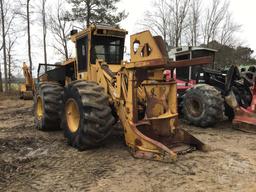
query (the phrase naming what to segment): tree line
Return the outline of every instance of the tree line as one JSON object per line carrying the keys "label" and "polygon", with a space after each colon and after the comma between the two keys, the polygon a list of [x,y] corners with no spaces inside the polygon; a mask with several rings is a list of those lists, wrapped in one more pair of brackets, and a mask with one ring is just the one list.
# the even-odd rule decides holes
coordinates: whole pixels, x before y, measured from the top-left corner
{"label": "tree line", "polygon": [[232,14],[230,11],[230,0],[210,0],[206,2],[207,4],[202,3],[206,1],[198,0],[153,0],[151,9],[145,12],[145,16],[139,24],[150,29],[164,38],[164,40],[169,47],[177,47],[184,44],[192,46],[197,46],[201,44],[207,44],[215,39],[224,45],[230,45],[235,43],[234,35],[242,26],[234,22]]}
{"label": "tree line", "polygon": [[242,42],[237,36],[242,26],[234,21],[232,13],[230,10],[230,0],[211,0],[207,1],[199,0],[152,0],[152,8],[146,12],[144,18],[138,23],[142,28],[149,29],[158,35],[162,36],[168,48],[169,49],[181,46],[200,46],[217,49],[218,51],[216,55],[216,68],[224,68],[234,64],[238,65],[243,64],[243,65],[250,64],[256,64],[256,60],[252,57],[253,51],[248,47],[242,46]]}
{"label": "tree line", "polygon": [[[82,29],[92,23],[100,24],[119,25],[119,23],[129,15],[124,11],[119,11],[117,5],[121,0],[55,0],[57,1],[43,0],[34,1],[28,0],[0,0],[0,33],[2,38],[0,38],[0,49],[2,56],[0,62],[0,92],[3,92],[3,84],[6,91],[11,89],[10,85],[13,79],[13,71],[22,63],[19,54],[26,52],[27,58],[22,58],[22,61],[27,60],[32,73],[33,69],[33,60],[36,56],[32,52],[39,48],[35,46],[35,37],[42,45],[41,52],[43,53],[44,63],[48,63],[48,47],[52,47],[59,56],[63,59],[67,59],[71,56],[68,44],[68,39],[71,29],[76,28]],[[243,47],[236,35],[242,27],[234,21],[230,8],[230,0],[211,0],[207,1],[197,0],[152,0],[152,7],[144,13],[144,17],[137,25],[150,30],[155,34],[161,35],[166,43],[168,49],[182,45],[195,46],[203,46],[218,49],[216,62],[220,68],[239,62],[246,64],[256,64],[255,59],[252,58],[253,50],[247,47]],[[40,28],[39,32],[35,34],[33,28]],[[26,50],[18,50],[21,45],[25,46]],[[26,38],[25,42],[20,40]],[[202,2],[208,2],[204,5]]]}

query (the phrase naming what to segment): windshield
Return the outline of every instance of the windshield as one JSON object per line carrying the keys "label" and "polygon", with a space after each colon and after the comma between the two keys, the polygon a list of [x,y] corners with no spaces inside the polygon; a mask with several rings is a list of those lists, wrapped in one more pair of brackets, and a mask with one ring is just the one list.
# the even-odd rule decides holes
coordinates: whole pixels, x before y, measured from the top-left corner
{"label": "windshield", "polygon": [[121,64],[122,59],[123,61],[124,43],[124,39],[122,38],[112,37],[98,36],[94,36],[92,40],[92,44],[91,63],[94,64],[95,64],[97,59],[101,59],[103,60],[109,64]]}

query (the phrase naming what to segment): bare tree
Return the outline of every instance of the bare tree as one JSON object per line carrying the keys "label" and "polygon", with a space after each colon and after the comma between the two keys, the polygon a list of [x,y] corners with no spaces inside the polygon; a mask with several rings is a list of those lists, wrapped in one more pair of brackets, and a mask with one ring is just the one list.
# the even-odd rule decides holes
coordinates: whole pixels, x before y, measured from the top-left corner
{"label": "bare tree", "polygon": [[8,92],[7,75],[7,61],[6,46],[6,37],[5,39],[6,35],[5,22],[4,9],[4,5],[3,0],[0,0],[1,17],[2,25],[2,33],[3,49],[3,53],[4,67],[5,83],[5,92]]}
{"label": "bare tree", "polygon": [[14,66],[13,60],[13,56],[12,54],[15,43],[18,38],[13,32],[12,34],[8,34],[7,44],[6,48],[7,52],[8,64],[8,85],[10,91],[11,89],[12,73],[12,69]]}
{"label": "bare tree", "polygon": [[225,19],[225,16],[229,7],[229,2],[228,2],[225,0],[222,4],[221,0],[212,0],[212,3],[210,7],[208,8],[207,9],[206,19],[204,24],[203,27],[204,38],[204,42],[206,45],[209,44],[210,41],[215,40],[216,40],[218,31],[220,26],[221,26],[222,21]]}
{"label": "bare tree", "polygon": [[146,11],[143,20],[139,24],[145,28],[152,30],[155,34],[161,35],[166,43],[167,45],[168,41],[168,38],[167,38],[169,30],[170,17],[170,13],[168,7],[167,0],[155,0],[153,3],[152,7],[154,7],[154,9],[149,11]]}
{"label": "bare tree", "polygon": [[[7,59],[8,54],[7,52],[8,46],[8,42],[6,38],[6,37],[12,33],[16,16],[16,11],[13,5],[14,4],[13,2],[11,3],[8,1],[6,1],[2,0],[0,4],[3,6],[1,10],[1,23],[2,21],[1,29],[2,41],[0,45],[0,50],[3,50],[4,56],[4,67],[5,81],[7,84],[7,88],[8,86],[8,81],[7,83],[8,77],[8,64]],[[2,83],[3,85],[1,66],[0,67],[0,92],[4,91],[3,90]],[[5,86],[5,90],[8,91],[8,87],[6,90],[6,84]],[[17,33],[17,30],[14,30],[14,33]],[[5,46],[5,51],[4,49]]]}
{"label": "bare tree", "polygon": [[168,6],[172,15],[171,14],[172,22],[172,26],[170,26],[174,28],[174,46],[177,47],[181,45],[181,38],[183,31],[187,26],[186,24],[185,26],[185,20],[187,16],[189,8],[190,2],[190,0],[173,0],[175,1],[170,1],[168,2]]}
{"label": "bare tree", "polygon": [[31,38],[30,23],[30,0],[27,0],[26,3],[26,15],[27,27],[27,31],[28,47],[28,55],[29,59],[30,71],[32,75],[33,62],[32,64],[31,46]]}
{"label": "bare tree", "polygon": [[[47,64],[47,48],[46,41],[47,31],[46,16],[46,10],[45,12],[46,4],[46,0],[42,0],[42,12],[41,10],[42,18],[42,22],[43,26],[42,24],[43,30],[43,40],[44,56],[44,63]],[[45,71],[47,71],[47,65],[45,65]]]}
{"label": "bare tree", "polygon": [[71,29],[71,25],[69,21],[67,21],[66,16],[66,11],[64,7],[64,1],[62,0],[58,0],[57,6],[57,10],[49,15],[50,19],[50,29],[53,35],[55,41],[53,45],[54,49],[63,56],[67,59],[69,58],[68,43],[68,36]]}
{"label": "bare tree", "polygon": [[224,19],[223,25],[221,29],[220,40],[219,40],[222,45],[225,45],[230,46],[235,44],[234,39],[234,34],[241,29],[241,25],[236,24],[232,19],[232,17],[231,13],[227,13]]}
{"label": "bare tree", "polygon": [[185,43],[191,46],[196,46],[203,43],[207,45],[212,41],[215,40],[219,42],[224,45],[230,44],[234,44],[234,34],[241,28],[232,20],[232,16],[229,12],[229,0],[215,0],[207,1],[208,4],[204,4],[206,7],[203,11],[202,6],[203,0],[154,0],[153,8],[149,11],[145,12],[145,15],[143,19],[139,24],[143,26],[144,28],[149,29],[155,33],[162,36],[169,47],[176,47],[180,46]]}
{"label": "bare tree", "polygon": [[165,42],[171,47],[176,47],[180,45],[181,43],[181,37],[184,30],[187,26],[185,22],[188,13],[190,0],[156,0],[158,1],[154,1],[153,5],[154,9],[146,12],[143,21],[139,23],[141,25],[152,30],[155,33],[162,36],[163,37]]}
{"label": "bare tree", "polygon": [[188,20],[188,26],[189,24],[188,31],[188,44],[192,46],[197,46],[200,30],[200,16],[202,16],[201,11],[201,7],[202,1],[200,0],[191,0],[191,4],[189,9]]}
{"label": "bare tree", "polygon": [[17,5],[18,7],[16,11],[18,16],[19,16],[20,20],[21,21],[26,22],[26,25],[20,27],[25,27],[19,31],[21,31],[25,32],[27,37],[27,54],[29,62],[29,67],[32,74],[33,67],[32,56],[32,49],[31,40],[32,42],[31,33],[31,27],[32,23],[31,14],[33,10],[34,7],[31,4],[31,0],[15,0],[17,1]]}

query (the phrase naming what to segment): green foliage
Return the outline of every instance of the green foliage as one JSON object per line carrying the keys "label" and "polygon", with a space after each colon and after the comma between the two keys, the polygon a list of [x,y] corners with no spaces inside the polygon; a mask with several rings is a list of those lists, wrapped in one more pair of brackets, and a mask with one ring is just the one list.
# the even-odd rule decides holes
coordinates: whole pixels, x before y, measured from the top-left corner
{"label": "green foliage", "polygon": [[216,65],[215,63],[216,68],[221,69],[229,68],[232,65],[239,65],[237,66],[244,65],[256,65],[256,59],[252,56],[254,52],[251,48],[247,47],[243,47],[241,46],[237,47],[233,47],[222,45],[216,41],[213,41],[209,43],[207,47],[212,48],[218,50],[218,51],[216,54],[215,61]]}
{"label": "green foliage", "polygon": [[125,12],[126,11],[118,12],[117,13],[117,9],[116,4],[121,0],[69,0],[69,2],[72,6],[72,13],[69,14],[69,20],[78,21],[84,23],[88,25],[93,23],[98,24],[106,24],[113,25],[117,24],[128,16],[127,15]]}
{"label": "green foliage", "polygon": [[19,89],[19,84],[13,83],[12,83],[10,87],[10,90],[14,91],[18,91]]}

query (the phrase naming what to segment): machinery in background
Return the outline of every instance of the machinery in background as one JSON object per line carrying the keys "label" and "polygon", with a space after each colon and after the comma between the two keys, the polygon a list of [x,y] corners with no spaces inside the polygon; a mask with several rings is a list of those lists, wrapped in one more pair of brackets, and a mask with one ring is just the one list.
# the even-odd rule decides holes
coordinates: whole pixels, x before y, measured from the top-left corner
{"label": "machinery in background", "polygon": [[[256,70],[252,71],[253,67],[251,67],[246,71],[241,74],[236,66],[232,66],[229,71],[226,81],[226,91],[227,95],[224,99],[233,110],[233,122],[234,128],[247,132],[252,133],[256,133],[256,75],[255,71]],[[237,89],[237,86],[233,85],[238,83],[239,81],[241,89]]]}
{"label": "machinery in background", "polygon": [[35,87],[33,79],[28,66],[24,63],[23,64],[23,68],[22,66],[23,74],[25,79],[25,83],[20,84],[19,87],[19,93],[20,99],[28,100],[32,100],[33,99],[33,95],[35,90]]}
{"label": "machinery in background", "polygon": [[[198,65],[185,68],[182,66],[176,68],[176,76],[177,82],[181,82],[183,84],[178,84],[178,90],[182,113],[188,121],[193,124],[198,126],[205,127],[211,126],[222,120],[224,113],[231,121],[232,119],[235,126],[241,128],[249,126],[256,126],[255,95],[255,80],[256,78],[255,67],[251,66],[248,70],[241,73],[237,66],[233,66],[227,71],[222,71],[214,70],[213,64],[203,65],[198,64]],[[185,51],[177,51],[174,58],[177,60],[189,59],[197,57],[198,55],[205,56],[211,55],[214,59],[214,50],[202,48],[190,48]],[[184,70],[184,73],[180,72]]]}
{"label": "machinery in background", "polygon": [[[148,30],[131,36],[130,40],[131,46],[131,62],[122,62],[124,53],[124,42],[127,31],[113,27],[92,25],[81,32],[71,31],[71,39],[76,45],[77,58],[69,60],[51,70],[38,76],[38,84],[35,96],[35,120],[37,128],[44,131],[61,127],[70,145],[80,150],[88,149],[100,146],[110,134],[114,123],[120,121],[124,130],[125,139],[126,143],[134,157],[154,160],[169,161],[175,160],[179,154],[183,154],[195,150],[206,150],[206,145],[182,129],[178,127],[177,94],[176,82],[171,75],[171,71],[178,66],[190,66],[196,63],[204,64],[213,62],[211,57],[198,58],[187,61],[169,61],[163,40],[160,36],[153,37]],[[40,65],[38,72],[40,74],[40,69],[46,65]]]}
{"label": "machinery in background", "polygon": [[[174,75],[177,82],[179,109],[180,112],[189,123],[201,127],[206,127],[213,126],[223,118],[223,114],[224,106],[223,97],[220,91],[213,85],[198,81],[198,77],[205,75],[202,72],[203,67],[207,67],[209,69],[214,69],[214,62],[209,63],[202,64],[198,64],[191,66],[177,66],[174,72]],[[214,61],[215,55],[216,50],[206,48],[196,47],[183,47],[172,49],[169,53],[169,58],[175,61],[188,61],[192,59],[208,56]]]}

